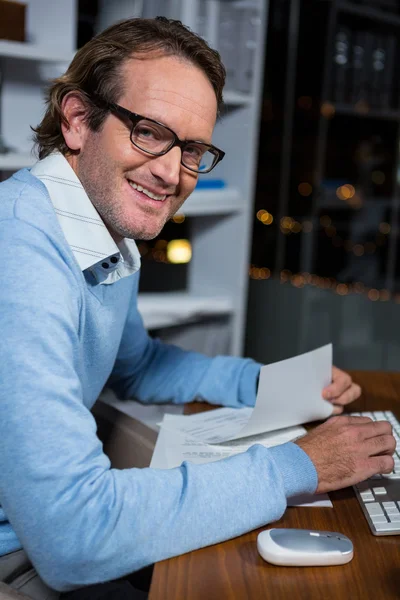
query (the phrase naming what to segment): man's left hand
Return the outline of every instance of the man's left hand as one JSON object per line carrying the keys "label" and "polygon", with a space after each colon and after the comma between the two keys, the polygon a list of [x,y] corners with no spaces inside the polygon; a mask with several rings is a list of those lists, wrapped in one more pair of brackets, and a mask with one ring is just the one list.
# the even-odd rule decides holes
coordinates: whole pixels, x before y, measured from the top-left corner
{"label": "man's left hand", "polygon": [[343,412],[344,406],[356,400],[361,394],[361,389],[359,385],[353,382],[351,376],[347,373],[334,366],[332,368],[332,383],[325,388],[322,393],[324,399],[328,400],[334,404],[334,408],[333,415],[337,415]]}

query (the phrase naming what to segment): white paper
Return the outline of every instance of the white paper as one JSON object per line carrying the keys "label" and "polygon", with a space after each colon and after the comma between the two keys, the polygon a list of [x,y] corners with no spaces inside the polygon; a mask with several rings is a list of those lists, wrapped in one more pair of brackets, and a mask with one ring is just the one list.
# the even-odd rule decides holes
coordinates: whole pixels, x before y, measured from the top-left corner
{"label": "white paper", "polygon": [[329,498],[328,494],[322,494],[314,495],[305,494],[297,496],[288,499],[287,506],[315,507],[324,507],[333,508],[333,504]]}
{"label": "white paper", "polygon": [[227,443],[223,443],[216,445],[209,444],[193,438],[186,434],[168,429],[162,424],[157,440],[151,463],[151,468],[173,468],[181,465],[186,459],[196,464],[216,461],[246,451],[251,446],[257,443],[269,447],[291,441],[305,434],[306,430],[302,427],[293,427],[273,433],[267,433]]}
{"label": "white paper", "polygon": [[333,412],[333,404],[322,397],[322,389],[330,384],[332,379],[332,343],[312,351],[283,361],[262,367],[261,371],[256,404],[250,420],[245,429],[241,431],[241,435],[257,433],[262,425],[263,431],[268,431],[328,418]]}
{"label": "white paper", "polygon": [[[212,445],[193,438],[184,433],[165,428],[163,423],[158,436],[150,467],[164,469],[179,467],[184,461],[189,461],[195,464],[202,464],[221,460],[245,451],[251,446],[256,443],[269,447],[291,441],[305,434],[306,430],[302,427],[292,427],[275,432],[271,432],[234,441]],[[303,495],[288,499],[288,506],[320,506],[333,507],[327,494],[317,496]]]}
{"label": "white paper", "polygon": [[213,444],[273,431],[329,417],[333,411],[333,404],[322,398],[322,390],[331,382],[332,372],[332,345],[330,344],[310,352],[288,359],[264,366],[261,369],[255,407],[238,409],[223,408],[188,416],[172,415],[166,414],[162,426],[186,433],[204,442]]}
{"label": "white paper", "polygon": [[191,415],[174,415],[166,413],[162,424],[164,428],[182,432],[204,442],[211,443],[216,443],[229,440],[236,439],[237,432],[243,429],[249,420],[254,409],[250,407],[241,409],[229,408],[222,408]]}

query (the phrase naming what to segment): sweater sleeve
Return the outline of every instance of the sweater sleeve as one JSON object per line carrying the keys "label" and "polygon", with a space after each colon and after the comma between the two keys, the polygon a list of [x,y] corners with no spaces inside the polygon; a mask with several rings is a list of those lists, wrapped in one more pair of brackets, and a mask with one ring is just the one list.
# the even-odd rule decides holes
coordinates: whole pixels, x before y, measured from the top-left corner
{"label": "sweater sleeve", "polygon": [[254,406],[256,397],[257,383],[261,365],[251,359],[223,356],[211,358],[199,353],[185,351],[175,346],[150,337],[146,331],[137,307],[137,287],[135,287],[117,358],[108,384],[121,399],[134,398],[144,403],[164,403],[171,402],[177,404],[187,403],[195,400],[206,401],[211,404],[235,407]]}
{"label": "sweater sleeve", "polygon": [[0,495],[2,507],[20,541],[42,578],[53,588],[62,591],[121,577],[148,564],[233,537],[280,518],[286,506],[286,498],[293,494],[314,491],[317,483],[315,469],[306,454],[296,444],[287,444],[270,449],[255,445],[246,452],[218,462],[202,465],[183,464],[172,470],[142,469],[112,470],[97,437],[95,420],[83,403],[81,384],[76,372],[79,355],[79,291],[69,268],[61,255],[44,233],[25,223],[12,220],[0,223],[0,250],[3,262],[0,290],[0,329],[2,337],[0,348]]}

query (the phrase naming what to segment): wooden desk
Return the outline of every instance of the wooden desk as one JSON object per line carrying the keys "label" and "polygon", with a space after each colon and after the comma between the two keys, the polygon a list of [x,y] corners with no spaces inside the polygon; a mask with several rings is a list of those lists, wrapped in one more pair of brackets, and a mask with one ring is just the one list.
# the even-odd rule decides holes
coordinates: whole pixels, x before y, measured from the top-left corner
{"label": "wooden desk", "polygon": [[[229,541],[202,549],[159,563],[155,566],[149,600],[252,600],[269,599],[277,600],[291,598],[296,600],[361,599],[387,600],[400,598],[400,536],[375,537],[371,533],[351,487],[329,494],[334,508],[288,508],[282,519],[270,526],[304,528],[338,531],[349,536],[354,545],[354,558],[349,564],[335,567],[278,567],[268,564],[259,557],[256,547],[257,534],[265,527]],[[400,418],[400,374],[356,371],[352,373],[353,379],[363,387],[362,397],[351,406],[356,410],[391,410]]]}

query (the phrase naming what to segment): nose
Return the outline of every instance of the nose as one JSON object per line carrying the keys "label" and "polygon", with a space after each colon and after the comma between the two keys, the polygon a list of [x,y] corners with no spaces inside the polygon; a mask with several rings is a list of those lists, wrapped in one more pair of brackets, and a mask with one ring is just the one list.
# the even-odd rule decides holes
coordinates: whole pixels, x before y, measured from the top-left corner
{"label": "nose", "polygon": [[171,187],[174,186],[178,186],[180,178],[181,164],[181,149],[178,147],[174,147],[164,155],[156,157],[150,162],[150,170],[155,177],[162,180],[166,184]]}

